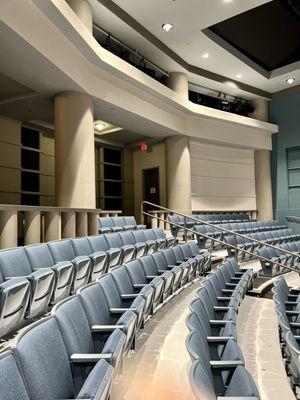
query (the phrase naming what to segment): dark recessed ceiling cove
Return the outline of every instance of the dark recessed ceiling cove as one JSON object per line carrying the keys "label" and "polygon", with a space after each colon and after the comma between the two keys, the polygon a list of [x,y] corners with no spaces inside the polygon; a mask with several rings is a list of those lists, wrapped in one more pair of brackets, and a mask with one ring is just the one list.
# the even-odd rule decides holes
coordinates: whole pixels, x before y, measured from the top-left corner
{"label": "dark recessed ceiling cove", "polygon": [[300,60],[300,0],[275,0],[255,8],[212,26],[208,29],[218,36],[253,62],[269,72]]}

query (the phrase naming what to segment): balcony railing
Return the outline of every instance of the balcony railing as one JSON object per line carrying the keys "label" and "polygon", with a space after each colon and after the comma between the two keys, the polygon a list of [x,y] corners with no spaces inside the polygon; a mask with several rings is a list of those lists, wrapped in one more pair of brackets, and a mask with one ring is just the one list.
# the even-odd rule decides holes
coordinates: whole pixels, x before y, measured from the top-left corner
{"label": "balcony railing", "polygon": [[0,249],[14,247],[22,244],[26,245],[72,237],[90,235],[98,233],[98,216],[116,216],[123,213],[119,210],[84,209],[70,208],[46,207],[14,205],[8,205],[0,204]]}

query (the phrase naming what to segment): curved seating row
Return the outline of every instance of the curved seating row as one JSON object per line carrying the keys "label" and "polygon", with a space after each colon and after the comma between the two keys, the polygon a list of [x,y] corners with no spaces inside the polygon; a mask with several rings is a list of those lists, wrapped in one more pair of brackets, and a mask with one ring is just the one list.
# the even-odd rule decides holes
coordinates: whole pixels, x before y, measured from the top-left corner
{"label": "curved seating row", "polygon": [[121,216],[117,217],[100,217],[98,218],[99,226],[99,233],[103,233],[120,232],[127,230],[146,229],[146,225],[137,224],[134,216]]}
{"label": "curved seating row", "polygon": [[218,225],[215,227],[205,225],[195,226],[195,230],[200,233],[202,233],[210,237],[208,238],[197,236],[198,243],[201,248],[205,248],[210,250],[214,250],[221,249],[222,245],[215,241],[213,241],[214,238],[218,239],[223,240],[227,237],[231,235],[216,228],[220,227],[224,228],[230,231],[235,232],[242,234],[248,235],[254,233],[285,229],[287,227],[282,225],[277,221],[258,221],[256,222],[234,223]]}
{"label": "curved seating row", "polygon": [[[172,222],[183,226],[186,224],[187,227],[193,229],[197,225],[201,225],[201,221],[208,222],[212,224],[221,224],[239,222],[247,222],[251,220],[248,214],[244,214],[193,214],[192,217],[197,218],[199,222],[196,221],[187,217],[187,219],[183,216],[175,214],[168,216],[168,220],[172,223]],[[174,237],[182,236],[184,234],[184,230],[170,224],[171,232]]]}
{"label": "curved seating row", "polygon": [[[260,243],[253,242],[251,239],[254,239],[264,243],[274,245],[278,245],[294,241],[299,239],[299,235],[294,233],[293,229],[285,229],[281,230],[278,230],[262,232],[255,233],[247,235],[247,238],[239,237],[234,235],[223,238],[228,245],[236,246],[237,250],[229,246],[227,246],[228,255],[230,256],[235,255],[238,259],[241,262],[250,260],[258,251],[262,247]],[[246,253],[241,250],[246,250],[251,252],[252,254]]]}
{"label": "curved seating row", "polygon": [[23,329],[14,339],[10,350],[0,356],[0,399],[11,400],[39,400],[78,399],[109,400],[110,388],[114,375],[122,365],[123,356],[134,346],[136,335],[143,326],[148,317],[156,311],[157,307],[178,293],[178,289],[210,269],[210,254],[206,252],[199,252],[197,245],[193,242],[149,254],[120,266],[99,277],[97,281],[80,288],[76,294],[59,302],[52,310],[51,316],[44,318]]}
{"label": "curved seating row", "polygon": [[300,289],[289,288],[283,276],[276,279],[276,281],[272,289],[276,312],[277,312],[283,356],[286,360],[286,365],[287,373],[291,380],[292,386],[297,396],[300,396]]}
{"label": "curved seating row", "polygon": [[186,340],[186,346],[193,363],[190,373],[190,382],[194,393],[198,399],[213,400],[225,398],[235,398],[260,399],[259,394],[251,376],[244,366],[244,359],[236,340],[236,321],[239,305],[247,291],[252,285],[253,270],[241,271],[235,259],[231,258],[224,262],[207,277],[198,291],[195,299],[190,306],[190,313],[187,317],[186,323],[190,332]]}
{"label": "curved seating row", "polygon": [[[280,245],[277,249],[265,247],[258,250],[258,254],[270,260],[268,261],[264,260],[260,260],[261,268],[262,266],[263,275],[268,276],[275,276],[282,273],[288,271],[282,267],[277,264],[279,263],[285,265],[288,267],[292,267],[300,270],[300,263],[299,265],[300,257],[299,253],[300,251],[300,241],[294,241],[296,242],[291,242]],[[281,249],[289,251],[299,255],[298,257],[285,253]]]}
{"label": "curved seating row", "polygon": [[26,320],[35,318],[45,313],[49,306],[58,302],[89,282],[93,281],[113,267],[150,253],[173,246],[174,242],[174,237],[166,237],[162,229],[125,231],[124,232],[61,240],[29,246],[0,250],[0,338],[18,329]]}

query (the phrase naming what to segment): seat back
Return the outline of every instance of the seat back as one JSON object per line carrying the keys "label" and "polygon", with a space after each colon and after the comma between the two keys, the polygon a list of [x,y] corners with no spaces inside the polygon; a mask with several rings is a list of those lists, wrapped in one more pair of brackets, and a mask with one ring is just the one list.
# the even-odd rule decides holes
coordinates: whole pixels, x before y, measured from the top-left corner
{"label": "seat back", "polygon": [[119,307],[122,305],[121,298],[114,280],[111,274],[105,274],[98,279],[98,283],[101,287],[105,296],[107,304],[108,304],[110,308]]}
{"label": "seat back", "polygon": [[139,259],[128,262],[126,265],[126,268],[128,272],[130,277],[133,284],[142,284],[147,283],[146,275],[143,268],[142,267],[140,259]]}
{"label": "seat back", "polygon": [[5,278],[22,276],[26,276],[31,274],[32,268],[29,261],[25,251],[23,247],[19,247],[17,248],[13,248],[0,251],[0,268],[1,274],[5,280]]}
{"label": "seat back", "polygon": [[90,329],[89,323],[87,318],[79,296],[75,295],[59,303],[52,309],[52,313],[57,321],[69,358],[73,353],[95,353],[94,345]]}
{"label": "seat back", "polygon": [[135,292],[133,285],[127,270],[124,265],[116,268],[111,272],[111,274],[112,275],[119,292],[119,293],[124,294],[131,294]]}
{"label": "seat back", "polygon": [[112,217],[100,217],[99,220],[100,227],[105,228],[103,227],[108,228],[112,228],[114,225],[112,219]]}
{"label": "seat back", "polygon": [[122,227],[126,225],[126,223],[124,219],[125,218],[120,216],[118,217],[113,217],[112,220],[114,227]]}
{"label": "seat back", "polygon": [[108,246],[108,248],[119,248],[123,246],[120,236],[118,233],[112,233],[110,234],[105,234],[104,236]]}
{"label": "seat back", "polygon": [[143,232],[145,230],[136,230],[131,232],[133,233],[132,234],[135,239],[136,243],[137,242],[145,243],[146,240],[144,235]]}
{"label": "seat back", "polygon": [[50,251],[53,257],[56,262],[65,261],[69,261],[73,260],[76,256],[70,239],[63,239],[65,240],[61,240],[50,242],[48,244]]}
{"label": "seat back", "polygon": [[152,256],[153,255],[147,255],[142,257],[141,256],[140,261],[143,269],[144,269],[146,276],[149,275],[158,275],[156,264]]}
{"label": "seat back", "polygon": [[209,372],[207,368],[204,368],[202,361],[200,360],[194,362],[191,369],[190,368],[189,378],[192,389],[197,399],[212,400],[217,400],[215,393],[212,376]]}
{"label": "seat back", "polygon": [[71,399],[75,397],[75,390],[68,357],[67,352],[57,322],[54,317],[49,317],[33,324],[20,335],[17,339],[16,348],[16,352],[28,390],[30,399],[34,400]]}
{"label": "seat back", "polygon": [[88,240],[93,252],[102,251],[107,251],[109,248],[106,240],[104,235],[102,234],[98,235],[88,236]]}
{"label": "seat back", "polygon": [[76,256],[88,256],[92,254],[94,252],[93,251],[87,237],[80,237],[76,238],[70,239]]}
{"label": "seat back", "polygon": [[0,385],[1,389],[0,394],[0,400],[30,400],[26,387],[15,359],[12,352],[8,351],[0,355]]}
{"label": "seat back", "polygon": [[25,250],[29,260],[32,267],[32,269],[47,268],[51,268],[55,263],[49,248],[46,243],[40,243],[42,244],[31,245],[24,247]]}
{"label": "seat back", "polygon": [[125,225],[137,226],[137,224],[136,220],[134,216],[124,216]]}
{"label": "seat back", "polygon": [[122,245],[133,245],[137,242],[134,240],[134,236],[133,236],[131,231],[125,231],[118,234],[122,243]]}

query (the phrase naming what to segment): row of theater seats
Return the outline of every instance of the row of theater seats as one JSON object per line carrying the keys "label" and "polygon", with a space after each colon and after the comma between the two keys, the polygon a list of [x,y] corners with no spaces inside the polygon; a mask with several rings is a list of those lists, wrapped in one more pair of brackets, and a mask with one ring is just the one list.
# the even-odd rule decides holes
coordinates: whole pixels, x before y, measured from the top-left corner
{"label": "row of theater seats", "polygon": [[[182,226],[186,225],[186,227],[192,229],[196,226],[202,224],[202,221],[211,223],[212,224],[238,223],[241,222],[249,222],[250,218],[248,214],[193,214],[192,217],[199,220],[199,223],[193,219],[179,215],[174,214],[169,216],[168,215],[168,219],[172,224],[172,222]],[[174,237],[182,236],[184,234],[184,230],[177,226],[173,226],[170,223],[171,232]]]}
{"label": "row of theater seats", "polygon": [[[252,259],[262,246],[260,243],[255,242],[250,239],[252,239],[268,244],[277,246],[278,245],[298,240],[300,236],[291,229],[285,229],[281,230],[277,230],[255,233],[247,235],[247,238],[239,237],[233,235],[223,238],[228,245],[227,249],[229,256],[235,255],[240,262],[248,261],[248,260]],[[251,252],[251,254],[245,252],[242,250],[246,250]],[[236,249],[230,246],[236,246]]]}
{"label": "row of theater seats", "polygon": [[214,400],[224,398],[230,398],[235,399],[239,398],[256,399],[260,398],[255,384],[249,372],[245,369],[243,356],[236,340],[236,322],[239,305],[247,291],[252,286],[253,270],[241,271],[235,259],[231,258],[225,261],[205,279],[197,293],[196,299],[191,303],[190,308],[191,313],[187,316],[186,323],[189,330],[189,334],[186,340],[186,346],[193,363],[190,373],[190,382],[194,393],[199,400]]}
{"label": "row of theater seats", "polygon": [[[269,260],[260,260],[261,265],[262,269],[264,275],[272,277],[285,272],[287,270],[277,264],[279,263],[288,267],[291,267],[300,271],[300,241],[294,241],[296,242],[291,242],[280,245],[277,249],[266,247],[262,248],[257,251],[258,255],[259,255]],[[284,252],[283,250],[286,250],[295,254],[295,256]]]}
{"label": "row of theater seats", "polygon": [[210,250],[219,250],[223,246],[216,241],[213,241],[214,238],[224,240],[225,237],[230,235],[229,233],[218,229],[218,227],[223,228],[236,233],[247,235],[254,233],[264,232],[268,231],[286,229],[286,226],[282,225],[277,221],[256,221],[258,222],[235,223],[226,224],[220,225],[216,225],[215,227],[204,225],[194,227],[197,232],[202,233],[210,237],[208,238],[198,236],[198,243],[201,248],[206,248]]}
{"label": "row of theater seats", "polygon": [[121,216],[119,217],[100,217],[98,218],[99,226],[99,233],[103,233],[120,232],[124,230],[146,229],[146,226],[144,225],[137,224],[134,216]]}
{"label": "row of theater seats", "polygon": [[45,313],[50,305],[54,304],[73,293],[79,288],[93,281],[113,267],[150,253],[173,246],[174,242],[174,237],[166,237],[162,229],[127,231],[109,234],[61,240],[29,246],[7,249],[0,251],[0,338],[17,330],[25,321],[33,319]]}
{"label": "row of theater seats", "polygon": [[279,324],[280,338],[282,346],[282,354],[286,361],[286,365],[287,373],[291,380],[292,386],[295,391],[297,398],[299,398],[300,392],[300,289],[289,288],[283,276],[276,279],[276,281],[272,290]]}
{"label": "row of theater seats", "polygon": [[165,301],[176,295],[182,287],[210,269],[210,254],[206,252],[199,252],[197,245],[193,242],[160,251],[129,262],[99,277],[97,281],[80,288],[76,294],[56,304],[50,316],[42,319],[21,331],[13,341],[10,349],[0,356],[0,399],[11,400],[54,400],[63,399],[108,400],[110,396],[110,388],[114,375],[122,365],[123,358],[134,345],[136,336],[147,320]]}

